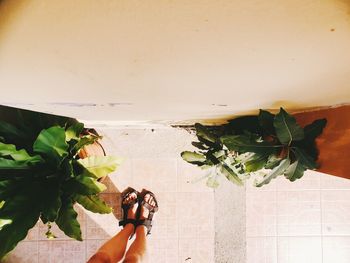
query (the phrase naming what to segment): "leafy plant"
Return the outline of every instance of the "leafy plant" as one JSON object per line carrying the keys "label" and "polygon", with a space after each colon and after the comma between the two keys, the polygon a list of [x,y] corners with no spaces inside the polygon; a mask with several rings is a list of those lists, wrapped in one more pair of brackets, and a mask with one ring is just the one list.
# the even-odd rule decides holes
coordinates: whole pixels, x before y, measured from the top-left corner
{"label": "leafy plant", "polygon": [[68,236],[77,240],[82,240],[82,235],[74,206],[76,202],[94,213],[110,213],[112,209],[99,199],[98,194],[107,188],[97,180],[115,170],[118,165],[118,159],[114,157],[98,156],[91,156],[84,159],[79,159],[78,152],[85,146],[93,143],[101,137],[93,135],[81,135],[85,125],[73,119],[53,116],[48,117],[42,114],[24,111],[18,115],[17,125],[2,121],[0,123],[0,243],[0,259],[15,247],[17,243],[25,238],[29,229],[33,227],[39,219],[48,226],[47,237],[52,239],[55,235],[50,231],[53,221]]}
{"label": "leafy plant", "polygon": [[196,165],[204,169],[209,169],[207,176],[207,185],[214,188],[218,186],[217,175],[223,175],[230,181],[238,185],[243,185],[245,180],[253,174],[259,177],[255,181],[255,186],[260,187],[268,183],[273,179],[283,174],[289,181],[294,181],[302,177],[306,169],[315,169],[319,166],[316,162],[318,154],[318,151],[316,147],[315,140],[322,132],[326,124],[326,119],[319,119],[308,125],[303,128],[297,124],[296,119],[282,108],[276,115],[261,109],[258,116],[245,116],[234,119],[224,125],[218,126],[204,126],[198,123],[195,124],[196,135],[199,141],[191,143],[199,150],[194,152],[190,151],[185,151],[181,153],[182,158],[189,163]]}

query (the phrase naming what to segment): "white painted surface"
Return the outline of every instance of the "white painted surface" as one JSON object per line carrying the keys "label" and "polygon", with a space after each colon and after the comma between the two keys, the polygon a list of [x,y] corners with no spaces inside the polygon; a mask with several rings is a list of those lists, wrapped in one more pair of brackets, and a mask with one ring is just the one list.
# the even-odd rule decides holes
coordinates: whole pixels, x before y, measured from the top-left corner
{"label": "white painted surface", "polygon": [[107,0],[100,1],[86,0],[69,1],[21,0],[16,1],[2,0],[0,6],[0,80],[1,94],[0,103],[74,116],[82,119],[120,121],[179,120],[213,118],[264,108],[271,108],[283,105],[289,108],[337,104],[350,101],[350,2],[346,0],[276,0],[264,1],[254,0],[240,1],[236,0],[152,1]]}

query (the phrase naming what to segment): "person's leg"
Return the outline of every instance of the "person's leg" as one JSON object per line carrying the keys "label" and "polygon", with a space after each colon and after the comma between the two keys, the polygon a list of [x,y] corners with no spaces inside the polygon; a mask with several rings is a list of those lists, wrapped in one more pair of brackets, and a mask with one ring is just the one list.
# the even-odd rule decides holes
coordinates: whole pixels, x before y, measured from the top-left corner
{"label": "person's leg", "polygon": [[[138,263],[142,262],[145,258],[146,254],[146,246],[147,244],[146,239],[147,231],[147,227],[143,225],[139,225],[136,229],[136,237],[134,241],[129,248],[125,256],[123,263]],[[149,211],[145,206],[141,206],[140,216],[139,220],[147,219],[149,215]],[[151,207],[155,207],[156,203],[153,198],[150,194],[146,194],[144,198],[145,202],[149,204]]]}
{"label": "person's leg", "polygon": [[134,225],[130,224],[127,224],[120,232],[101,246],[97,252],[89,259],[88,263],[113,263],[118,262],[123,258],[129,238],[134,231]]}
{"label": "person's leg", "polygon": [[[130,237],[134,232],[135,226],[131,223],[127,223],[124,227],[119,233],[102,245],[96,253],[89,259],[88,263],[112,263],[119,262],[124,256],[128,241]],[[127,219],[135,219],[137,207],[138,207],[137,203],[128,209],[127,215]],[[137,199],[137,195],[134,193],[132,193],[123,200],[123,204],[130,204]]]}
{"label": "person's leg", "polygon": [[141,261],[145,258],[146,252],[146,235],[147,231],[146,227],[141,225],[136,228],[136,237],[133,243],[132,243],[125,256],[124,263],[136,263],[143,262]]}

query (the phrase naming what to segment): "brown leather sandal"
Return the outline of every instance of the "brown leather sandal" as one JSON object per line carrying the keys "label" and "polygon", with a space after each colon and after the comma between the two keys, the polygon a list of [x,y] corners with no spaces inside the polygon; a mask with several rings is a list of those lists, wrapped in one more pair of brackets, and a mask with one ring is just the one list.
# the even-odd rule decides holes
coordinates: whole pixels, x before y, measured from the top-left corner
{"label": "brown leather sandal", "polygon": [[[134,225],[134,233],[130,236],[130,240],[132,238],[135,232],[138,221],[137,219],[129,219],[127,218],[128,214],[128,210],[135,205],[138,201],[139,192],[134,189],[130,187],[126,188],[121,194],[122,198],[121,205],[123,212],[123,220],[121,221],[119,221],[119,226],[121,226],[126,227],[124,226],[130,223]],[[133,200],[132,199],[129,203],[125,203],[125,201],[132,193],[136,194],[137,197]],[[135,218],[137,218],[136,215]]]}
{"label": "brown leather sandal", "polygon": [[[158,211],[158,202],[155,196],[155,194],[148,190],[144,189],[143,189],[139,195],[139,204],[136,215],[136,218],[138,218],[136,225],[136,227],[142,225],[144,225],[147,229],[147,235],[151,234],[152,225],[152,221],[154,213]],[[141,207],[143,207],[149,211],[148,217],[144,219],[140,219],[141,213]],[[145,197],[148,193],[153,199],[155,203],[155,205],[153,206],[149,204],[149,203],[145,201]]]}

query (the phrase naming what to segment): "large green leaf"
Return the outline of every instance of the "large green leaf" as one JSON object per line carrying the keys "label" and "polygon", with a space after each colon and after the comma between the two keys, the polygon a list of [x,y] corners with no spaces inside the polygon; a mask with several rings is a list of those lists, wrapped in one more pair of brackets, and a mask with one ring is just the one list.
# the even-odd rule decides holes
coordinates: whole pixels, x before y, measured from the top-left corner
{"label": "large green leaf", "polygon": [[70,177],[74,177],[75,176],[74,173],[75,172],[73,164],[77,162],[73,159],[68,158],[64,160],[61,165],[62,177],[66,178],[66,179]]}
{"label": "large green leaf", "polygon": [[66,132],[66,141],[68,142],[73,139],[78,140],[81,133],[84,127],[84,124],[79,122],[77,122],[67,128],[65,134]]}
{"label": "large green leaf", "polygon": [[[0,200],[5,200],[12,199],[17,193],[21,191],[21,187],[25,186],[28,183],[25,181],[19,181],[15,180],[12,178],[13,179],[1,180],[0,181]],[[19,189],[18,191],[16,190]]]}
{"label": "large green leaf", "polygon": [[205,164],[206,158],[203,154],[197,153],[195,152],[185,151],[181,153],[181,155],[182,159],[189,163],[198,165],[200,166]]}
{"label": "large green leaf", "polygon": [[266,135],[274,135],[275,133],[274,125],[273,124],[275,115],[269,112],[264,110],[260,110],[258,117],[259,123],[260,125],[263,129]]}
{"label": "large green leaf", "polygon": [[74,152],[78,152],[79,150],[85,146],[95,143],[100,137],[91,135],[87,135],[78,139],[77,143],[74,146]]}
{"label": "large green leaf", "polygon": [[[35,171],[32,167],[28,166],[24,166],[19,169],[7,168],[4,167],[9,164],[5,164],[3,168],[0,168],[0,181],[5,180],[17,178],[31,178],[35,177]],[[9,165],[13,166],[14,164],[12,163]]]}
{"label": "large green leaf", "polygon": [[[21,219],[14,221],[6,219],[0,219],[4,224],[0,231],[0,238],[1,242],[0,251],[0,259],[4,257],[7,253],[13,250],[18,243],[26,237],[29,230],[37,223],[39,216],[39,211],[35,210],[31,210],[26,213],[22,213]],[[23,207],[19,205],[18,209],[23,209]]]}
{"label": "large green leaf", "polygon": [[223,136],[220,138],[223,144],[230,150],[236,151],[242,153],[247,152],[262,153],[266,154],[268,153],[272,153],[276,151],[276,149],[283,147],[279,145],[273,145],[272,143],[263,141],[257,141],[252,138],[252,137],[245,135],[226,135],[228,136]]}
{"label": "large green leaf", "polygon": [[66,142],[65,132],[64,128],[58,126],[54,126],[45,130],[42,130],[34,143],[33,148],[34,152],[39,153],[55,161],[56,165],[57,164],[61,163],[62,159],[68,155],[67,151],[69,146]]}
{"label": "large green leaf", "polygon": [[112,212],[112,208],[107,205],[106,203],[99,199],[99,197],[94,195],[86,195],[88,196],[82,195],[76,195],[75,198],[76,201],[80,204],[86,209],[90,211],[95,213],[106,214]]}
{"label": "large green leaf", "polygon": [[8,219],[0,219],[0,230],[6,225],[13,223],[12,222],[12,220]]}
{"label": "large green leaf", "polygon": [[13,125],[7,122],[3,121],[0,120],[0,136],[10,139],[10,141],[22,140],[26,138],[27,137],[25,133]]}
{"label": "large green leaf", "polygon": [[283,159],[279,157],[274,154],[273,154],[269,156],[267,162],[265,166],[266,169],[272,169],[279,165],[282,160]]}
{"label": "large green leaf", "polygon": [[297,179],[299,179],[303,176],[305,169],[305,167],[298,161],[296,161],[290,165],[286,170],[285,173],[285,177],[291,181],[293,182],[294,181]]}
{"label": "large green leaf", "polygon": [[281,161],[281,162],[278,166],[271,170],[270,173],[263,177],[263,179],[259,182],[255,182],[255,186],[258,187],[260,187],[264,185],[264,184],[268,184],[270,181],[278,176],[283,175],[283,174],[289,166],[290,165],[290,161],[289,159],[285,159]]}
{"label": "large green leaf", "polygon": [[199,142],[192,142],[191,144],[201,150],[207,150],[210,148],[204,144],[205,143]]}
{"label": "large green leaf", "polygon": [[[10,219],[0,219],[0,230],[6,225],[12,223],[12,220]],[[4,201],[0,201],[0,209],[2,208],[5,202]]]}
{"label": "large green leaf", "polygon": [[89,174],[95,176],[93,177],[100,178],[106,176],[110,173],[116,170],[121,161],[120,159],[112,156],[91,156],[83,159],[79,159],[78,162],[81,165],[87,170]]}
{"label": "large green leaf", "polygon": [[40,201],[41,209],[41,217],[43,221],[43,223],[50,222],[54,222],[56,219],[58,215],[59,210],[61,206],[61,199],[60,195],[61,193],[60,186],[61,188],[61,183],[58,177],[54,177],[50,178],[47,178],[44,183],[41,192],[41,196],[45,197]]}
{"label": "large green leaf", "polygon": [[227,164],[221,164],[220,167],[220,172],[230,181],[237,185],[242,186],[243,184],[242,180],[239,178],[238,174],[233,171]]}
{"label": "large green leaf", "polygon": [[24,161],[19,161],[11,160],[3,158],[0,158],[0,170],[5,170],[3,169],[10,170],[27,170],[31,168],[29,164],[30,163],[28,163]]}
{"label": "large green leaf", "polygon": [[103,184],[98,182],[96,178],[91,177],[83,175],[80,175],[70,179],[69,181],[65,182],[64,187],[65,191],[72,194],[75,193],[85,195],[91,195],[99,193],[105,190],[106,186]]}
{"label": "large green leaf", "polygon": [[255,153],[247,160],[244,162],[246,169],[247,172],[253,172],[261,169],[266,165],[269,154],[259,154]]}
{"label": "large green leaf", "polygon": [[1,242],[0,251],[0,259],[13,249],[17,244],[17,243],[25,238],[27,234],[29,229],[35,225],[39,218],[40,210],[38,205],[40,201],[39,192],[40,194],[41,184],[37,182],[29,182],[18,190],[17,194],[10,199],[6,200],[3,206],[0,210],[0,220],[5,221],[11,221],[11,223],[3,226],[0,231],[0,238]]}
{"label": "large green leaf", "polygon": [[281,143],[286,145],[290,145],[292,141],[298,141],[303,139],[304,137],[304,131],[297,123],[295,118],[287,113],[283,108],[281,108],[279,113],[275,116],[274,123],[273,122],[276,132],[278,138]]}
{"label": "large green leaf", "polygon": [[67,201],[63,203],[59,212],[58,216],[56,220],[56,223],[61,230],[68,236],[77,240],[82,241],[82,235],[79,222],[77,220],[77,213],[74,209],[73,206],[72,201],[67,200]]}
{"label": "large green leaf", "polygon": [[216,139],[215,135],[214,135],[204,126],[199,123],[196,123],[195,126],[196,131],[196,135],[200,138],[204,139],[204,140],[212,143],[216,143]]}
{"label": "large green leaf", "polygon": [[23,149],[17,150],[15,145],[11,144],[5,144],[0,142],[0,156],[4,157],[9,156],[13,158],[13,160],[18,161],[22,161],[26,163],[30,163],[32,164],[36,163],[43,162],[43,160],[39,155],[31,156],[29,155],[25,149]]}

